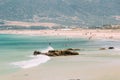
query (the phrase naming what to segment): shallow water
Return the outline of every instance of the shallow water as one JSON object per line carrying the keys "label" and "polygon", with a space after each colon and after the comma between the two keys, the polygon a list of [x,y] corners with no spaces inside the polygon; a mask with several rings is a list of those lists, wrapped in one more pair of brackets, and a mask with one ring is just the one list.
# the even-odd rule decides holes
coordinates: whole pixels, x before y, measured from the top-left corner
{"label": "shallow water", "polygon": [[[63,58],[63,60],[62,60],[66,65],[66,61],[68,61],[67,63],[76,61],[76,62],[80,61],[82,63],[87,62],[88,63],[92,61],[86,61],[89,57],[93,58],[93,61],[98,59],[99,57],[100,61],[103,59],[103,62],[107,60],[108,59],[112,60],[118,58],[119,58],[120,50],[120,43],[119,41],[97,40],[90,40],[78,38],[60,37],[39,36],[31,35],[17,35],[1,34],[0,37],[0,74],[5,74],[17,71],[21,69],[21,67],[20,66],[11,64],[12,63],[20,62],[22,61],[27,63],[27,61],[31,63],[32,65],[31,61],[35,58],[31,57],[30,57],[33,53],[34,50],[38,50],[42,51],[47,50],[48,47],[50,46],[54,49],[58,49],[73,48],[79,48],[81,49],[80,54],[79,56],[75,56],[74,58],[69,60],[69,58]],[[107,47],[110,46],[114,46],[115,48],[114,50],[110,50],[100,51],[99,48],[103,47]],[[56,65],[56,60],[55,58],[48,61],[49,64],[52,60],[53,62],[53,64]],[[84,60],[81,60],[81,57],[84,57],[84,59],[82,58]],[[51,45],[49,45],[50,43]],[[38,66],[37,64],[36,66]],[[97,61],[96,62],[97,64]]]}

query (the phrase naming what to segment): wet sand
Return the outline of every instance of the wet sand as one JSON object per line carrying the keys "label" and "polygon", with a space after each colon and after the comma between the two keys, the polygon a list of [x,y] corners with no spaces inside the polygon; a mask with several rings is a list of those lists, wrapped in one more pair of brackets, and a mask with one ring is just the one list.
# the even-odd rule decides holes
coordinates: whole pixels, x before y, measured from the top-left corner
{"label": "wet sand", "polygon": [[[52,61],[52,60],[47,63],[40,65],[40,66],[28,69],[24,69],[18,72],[8,75],[0,76],[0,79],[3,80],[119,80],[120,78],[119,73],[120,75],[120,68],[119,70],[120,64],[119,62],[120,60],[115,59],[113,60],[101,58],[99,57],[100,58],[86,57],[56,57],[58,58],[53,58],[53,60],[55,59],[56,61],[55,65]],[[66,58],[66,62],[63,62],[63,60],[65,60]],[[70,60],[74,63],[69,62]],[[81,59],[78,59],[79,58]]]}

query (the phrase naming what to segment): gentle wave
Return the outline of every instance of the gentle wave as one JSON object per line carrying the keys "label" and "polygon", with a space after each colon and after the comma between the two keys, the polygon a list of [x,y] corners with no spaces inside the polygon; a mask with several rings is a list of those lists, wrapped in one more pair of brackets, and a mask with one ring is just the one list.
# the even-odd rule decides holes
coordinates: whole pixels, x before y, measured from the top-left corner
{"label": "gentle wave", "polygon": [[[50,61],[50,57],[49,57],[45,55],[36,55],[38,56],[30,55],[32,56],[28,56],[32,58],[31,60],[22,61],[10,63],[13,65],[17,66],[21,68],[25,68],[23,69],[34,67],[40,65],[42,63],[46,63],[49,59]],[[50,50],[55,50],[50,46],[49,46],[45,49],[41,50],[41,52],[45,53],[49,51]]]}
{"label": "gentle wave", "polygon": [[54,48],[50,46],[49,46],[45,49],[41,50],[42,53],[46,53],[50,50],[54,50]]}
{"label": "gentle wave", "polygon": [[120,51],[120,47],[116,47],[115,49],[116,51]]}
{"label": "gentle wave", "polygon": [[50,57],[49,57],[45,55],[40,55],[33,58],[34,59],[23,61],[10,63],[13,65],[15,65],[21,68],[25,68],[23,69],[34,67],[40,65],[42,63],[46,63],[49,59],[50,61]]}

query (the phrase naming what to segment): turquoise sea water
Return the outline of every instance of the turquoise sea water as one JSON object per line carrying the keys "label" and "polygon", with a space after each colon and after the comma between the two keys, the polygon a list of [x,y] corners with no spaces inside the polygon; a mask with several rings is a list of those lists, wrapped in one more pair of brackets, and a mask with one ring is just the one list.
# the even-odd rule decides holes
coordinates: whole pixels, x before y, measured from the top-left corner
{"label": "turquoise sea water", "polygon": [[[86,56],[93,56],[95,57],[99,55],[100,54],[108,54],[117,53],[117,57],[118,56],[120,51],[119,46],[120,48],[120,43],[119,41],[97,40],[92,40],[77,38],[60,37],[55,37],[43,36],[27,35],[18,35],[4,34],[0,34],[0,74],[5,74],[17,71],[21,68],[14,66],[16,65],[11,65],[11,63],[16,62],[28,60],[32,59],[29,56],[33,54],[33,51],[38,50],[42,51],[43,50],[47,49],[49,46],[55,49],[60,49],[73,48],[77,48],[81,49],[80,54]],[[103,47],[107,47],[110,46],[114,46],[115,48],[115,50],[110,50],[100,51],[99,48]],[[51,45],[48,44],[51,43]],[[103,55],[102,55],[103,57],[105,56]],[[77,57],[79,57],[78,55]]]}

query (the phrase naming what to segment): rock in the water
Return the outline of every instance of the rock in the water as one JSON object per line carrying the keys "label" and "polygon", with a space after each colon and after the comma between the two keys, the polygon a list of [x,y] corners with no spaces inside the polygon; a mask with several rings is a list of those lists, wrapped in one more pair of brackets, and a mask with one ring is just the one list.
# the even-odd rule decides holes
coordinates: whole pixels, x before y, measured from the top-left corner
{"label": "rock in the water", "polygon": [[100,48],[100,50],[106,50],[106,48]]}
{"label": "rock in the water", "polygon": [[80,53],[69,50],[51,50],[46,54],[49,56],[61,56],[74,55],[80,55],[78,54]]}
{"label": "rock in the water", "polygon": [[[67,49],[65,50],[50,50],[46,53],[44,53],[45,55],[52,56],[61,56],[74,55],[79,55],[79,53],[74,51],[73,49],[69,49],[71,50]],[[38,51],[34,51],[34,55],[35,55],[44,54]]]}
{"label": "rock in the water", "polygon": [[60,51],[56,50],[49,50],[47,54],[46,52],[46,55],[51,56],[60,56]]}
{"label": "rock in the water", "polygon": [[81,49],[77,49],[69,48],[65,50],[71,50],[76,51]]}
{"label": "rock in the water", "polygon": [[65,51],[62,51],[62,54],[66,56],[67,55],[79,55],[79,53],[74,51],[67,50],[63,50]]}
{"label": "rock in the water", "polygon": [[42,53],[38,51],[34,51],[33,55],[38,55]]}
{"label": "rock in the water", "polygon": [[108,47],[108,49],[114,49],[114,47]]}

